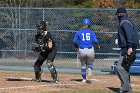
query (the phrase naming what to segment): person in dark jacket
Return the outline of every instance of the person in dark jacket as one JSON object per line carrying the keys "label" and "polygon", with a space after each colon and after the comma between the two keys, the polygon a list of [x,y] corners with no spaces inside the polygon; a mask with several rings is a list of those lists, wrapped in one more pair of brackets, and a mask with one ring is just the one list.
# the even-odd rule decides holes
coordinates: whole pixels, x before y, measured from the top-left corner
{"label": "person in dark jacket", "polygon": [[41,67],[44,61],[46,60],[46,63],[51,74],[53,81],[52,79],[51,83],[58,83],[59,81],[57,74],[56,68],[53,63],[54,60],[57,52],[57,47],[56,49],[55,43],[50,33],[50,32],[47,31],[46,28],[47,23],[44,21],[40,21],[39,25],[37,25],[38,29],[37,27],[37,32],[35,36],[36,42],[34,46],[33,45],[33,50],[39,52],[40,52],[39,56],[37,60],[34,65],[35,79],[36,81],[40,82],[41,80]]}
{"label": "person in dark jacket", "polygon": [[125,8],[121,7],[117,9],[116,15],[119,21],[118,36],[118,44],[121,49],[121,51],[120,56],[116,67],[117,73],[117,74],[121,82],[121,86],[119,92],[120,93],[132,93],[132,89],[131,84],[129,71],[131,64],[135,61],[136,55],[136,49],[139,43],[138,37],[138,33],[136,27],[132,21],[128,18],[127,10]]}

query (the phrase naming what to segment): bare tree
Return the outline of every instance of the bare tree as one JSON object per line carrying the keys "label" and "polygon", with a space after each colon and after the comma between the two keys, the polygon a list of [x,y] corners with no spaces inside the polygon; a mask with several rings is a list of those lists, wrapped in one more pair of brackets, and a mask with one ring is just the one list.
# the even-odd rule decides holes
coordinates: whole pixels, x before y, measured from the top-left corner
{"label": "bare tree", "polygon": [[89,0],[0,0],[0,6],[3,7],[16,7],[20,6],[21,7],[60,7],[68,5],[76,6],[74,5],[83,4],[81,3],[85,2]]}

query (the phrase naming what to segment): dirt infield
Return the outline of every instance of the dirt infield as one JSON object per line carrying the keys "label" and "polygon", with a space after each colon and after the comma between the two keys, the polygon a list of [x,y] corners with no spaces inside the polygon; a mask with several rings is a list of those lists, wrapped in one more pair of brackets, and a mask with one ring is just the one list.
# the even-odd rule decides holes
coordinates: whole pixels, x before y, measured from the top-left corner
{"label": "dirt infield", "polygon": [[[8,71],[0,71],[0,93],[37,93],[53,91],[69,90],[76,89],[83,89],[81,88],[88,89],[98,89],[113,90],[111,91],[118,89],[120,85],[120,82],[117,76],[115,75],[93,75],[91,82],[84,84],[80,82],[81,78],[81,75],[79,74],[67,74],[59,73],[60,83],[58,84],[51,84],[48,82],[44,82],[26,81],[6,81],[6,77],[26,78],[32,78],[34,77],[34,73],[32,72],[26,72]],[[132,80],[132,87],[135,92],[140,92],[140,76],[131,76]],[[47,79],[49,81],[51,80],[50,75],[49,73],[43,73],[42,75],[42,79],[45,80]]]}

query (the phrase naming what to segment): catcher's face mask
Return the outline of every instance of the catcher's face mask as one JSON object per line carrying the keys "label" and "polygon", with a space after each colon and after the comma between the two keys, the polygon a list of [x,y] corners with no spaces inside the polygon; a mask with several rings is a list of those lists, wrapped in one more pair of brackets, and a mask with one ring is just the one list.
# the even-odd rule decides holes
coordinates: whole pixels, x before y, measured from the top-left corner
{"label": "catcher's face mask", "polygon": [[46,22],[44,21],[40,21],[39,25],[37,25],[37,28],[40,30],[46,30]]}

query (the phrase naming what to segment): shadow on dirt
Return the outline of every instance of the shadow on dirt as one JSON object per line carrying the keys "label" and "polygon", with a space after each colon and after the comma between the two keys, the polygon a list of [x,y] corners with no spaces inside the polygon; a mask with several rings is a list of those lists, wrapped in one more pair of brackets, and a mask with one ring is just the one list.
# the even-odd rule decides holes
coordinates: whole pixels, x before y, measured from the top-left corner
{"label": "shadow on dirt", "polygon": [[[33,81],[37,82],[35,79],[31,78],[23,78],[11,77],[6,77],[5,79],[8,81]],[[45,82],[50,83],[52,81],[46,80],[42,80],[38,82]]]}
{"label": "shadow on dirt", "polygon": [[108,88],[113,91],[113,92],[118,93],[119,89],[119,88],[110,87],[106,87]]}

